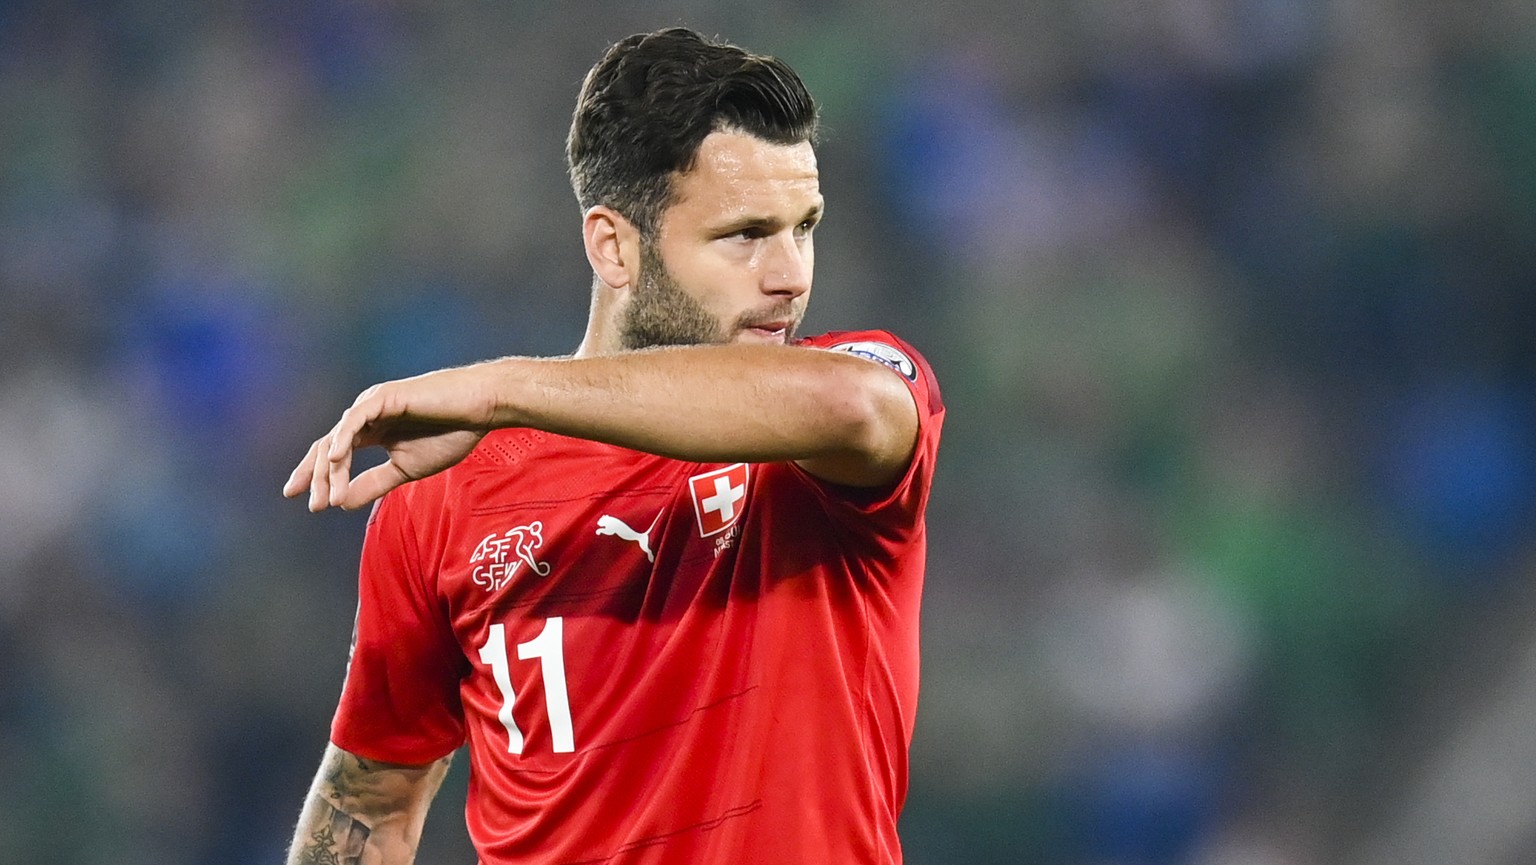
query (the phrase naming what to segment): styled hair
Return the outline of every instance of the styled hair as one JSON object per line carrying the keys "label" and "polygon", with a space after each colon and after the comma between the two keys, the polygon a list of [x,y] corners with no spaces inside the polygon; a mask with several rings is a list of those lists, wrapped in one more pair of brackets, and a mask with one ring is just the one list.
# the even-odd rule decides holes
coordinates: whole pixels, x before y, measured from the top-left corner
{"label": "styled hair", "polygon": [[815,143],[817,107],[800,77],[781,60],[708,39],[691,30],[679,27],[628,37],[612,45],[587,74],[578,97],[565,152],[575,196],[584,211],[595,205],[609,206],[633,223],[646,238],[654,238],[663,211],[673,202],[673,176],[691,171],[703,139],[716,130],[740,131],[776,144]]}

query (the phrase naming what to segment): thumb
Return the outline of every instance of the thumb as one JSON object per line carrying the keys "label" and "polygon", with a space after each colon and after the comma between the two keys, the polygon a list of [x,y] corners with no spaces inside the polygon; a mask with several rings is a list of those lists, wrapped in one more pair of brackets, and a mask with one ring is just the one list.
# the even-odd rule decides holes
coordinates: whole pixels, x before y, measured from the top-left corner
{"label": "thumb", "polygon": [[411,479],[393,462],[393,459],[364,471],[352,480],[340,505],[344,510],[355,510],[364,507]]}

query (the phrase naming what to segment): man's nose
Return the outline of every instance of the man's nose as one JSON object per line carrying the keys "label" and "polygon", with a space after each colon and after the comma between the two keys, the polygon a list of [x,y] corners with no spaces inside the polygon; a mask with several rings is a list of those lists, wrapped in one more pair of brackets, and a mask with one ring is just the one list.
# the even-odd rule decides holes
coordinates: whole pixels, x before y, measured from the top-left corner
{"label": "man's nose", "polygon": [[767,239],[761,264],[761,289],[766,294],[797,297],[810,289],[812,270],[811,248],[808,241],[804,242],[788,231]]}

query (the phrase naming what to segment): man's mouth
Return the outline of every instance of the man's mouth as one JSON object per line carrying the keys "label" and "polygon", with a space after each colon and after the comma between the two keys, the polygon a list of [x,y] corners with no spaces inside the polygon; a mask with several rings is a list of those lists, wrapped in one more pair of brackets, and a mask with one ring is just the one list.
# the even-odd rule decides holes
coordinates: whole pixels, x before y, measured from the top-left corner
{"label": "man's mouth", "polygon": [[788,331],[792,323],[786,319],[777,321],[764,322],[746,326],[743,330],[754,337],[767,341],[785,342],[787,338]]}

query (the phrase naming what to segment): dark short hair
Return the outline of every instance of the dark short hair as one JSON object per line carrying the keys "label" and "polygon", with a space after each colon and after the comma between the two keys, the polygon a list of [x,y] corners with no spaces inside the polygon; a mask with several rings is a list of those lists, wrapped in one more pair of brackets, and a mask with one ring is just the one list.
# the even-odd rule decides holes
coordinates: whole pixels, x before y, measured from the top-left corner
{"label": "dark short hair", "polygon": [[713,130],[738,130],[779,145],[815,141],[818,108],[798,75],[783,61],[710,40],[687,28],[673,28],[626,38],[612,45],[587,75],[581,89],[567,141],[567,161],[573,189],[583,210],[599,204],[614,208],[649,238],[655,235],[663,211],[672,203],[673,176],[692,169],[700,144]]}

